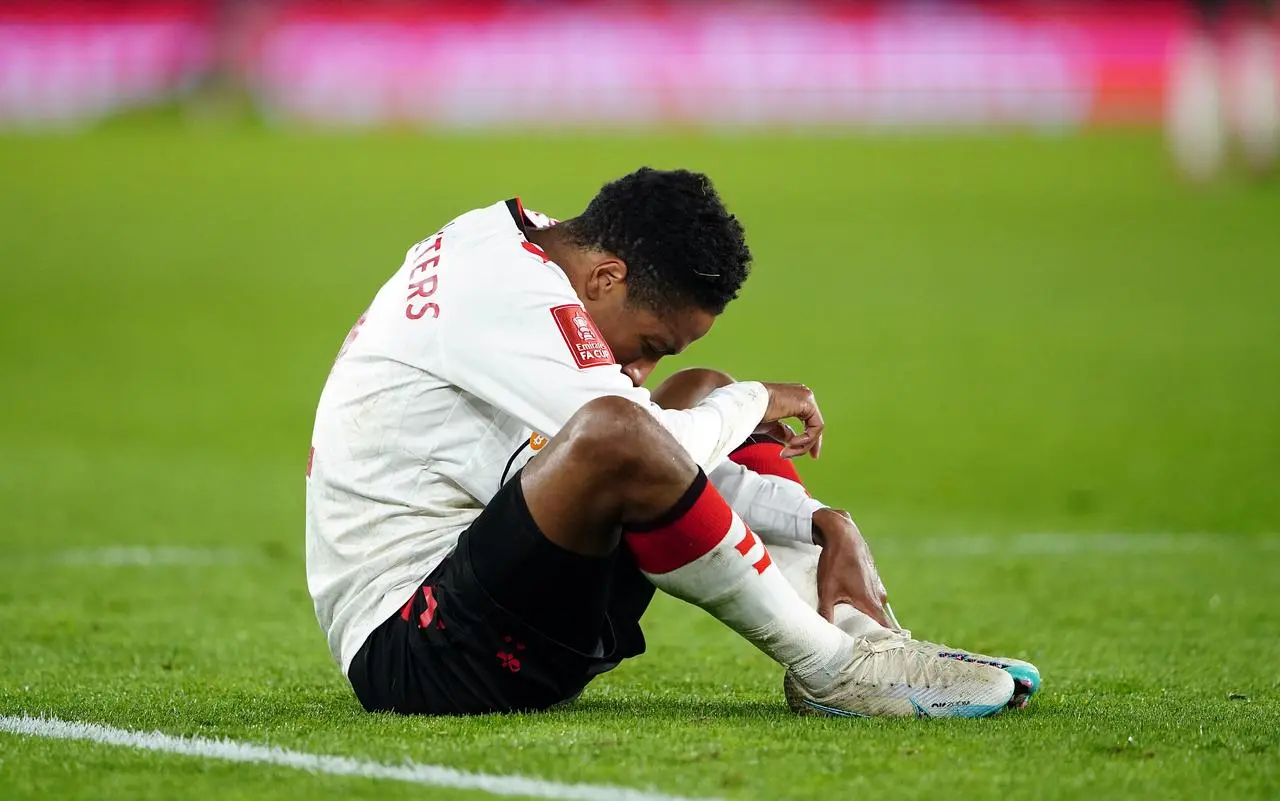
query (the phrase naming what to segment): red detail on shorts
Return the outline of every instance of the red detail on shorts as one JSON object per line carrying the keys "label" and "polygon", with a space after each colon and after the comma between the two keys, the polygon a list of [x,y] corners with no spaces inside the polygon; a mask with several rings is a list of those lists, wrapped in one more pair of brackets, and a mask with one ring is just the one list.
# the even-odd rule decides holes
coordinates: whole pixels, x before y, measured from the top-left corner
{"label": "red detail on shorts", "polygon": [[708,482],[692,507],[674,522],[661,528],[643,531],[629,531],[625,533],[625,539],[641,570],[651,574],[667,573],[692,562],[711,551],[724,539],[732,524],[734,517],[732,510],[713,486]]}
{"label": "red detail on shorts", "polygon": [[752,565],[758,574],[761,574],[773,563],[767,549],[765,549],[763,556]]}
{"label": "red detail on shorts", "polygon": [[[501,665],[512,673],[518,673],[521,668],[521,663],[514,652],[499,650],[496,655]],[[513,643],[514,647],[514,651],[522,651],[526,648],[525,644],[516,642],[512,636],[508,635],[502,638],[503,643]]]}
{"label": "red detail on shorts", "polygon": [[730,460],[759,474],[778,476],[803,485],[801,478],[792,460],[783,458],[781,454],[783,447],[780,443],[760,442],[745,445],[734,451],[730,456]]}
{"label": "red detail on shorts", "polygon": [[422,587],[422,592],[426,603],[426,607],[419,617],[419,628],[426,628],[431,622],[434,617],[437,607],[436,599],[434,598],[433,587],[429,586]]}
{"label": "red detail on shorts", "polygon": [[309,478],[311,477],[315,451],[314,445],[309,450],[306,467],[306,477]]}
{"label": "red detail on shorts", "polygon": [[405,622],[409,621],[411,614],[411,610],[413,602],[412,596],[400,611],[400,616]]}
{"label": "red detail on shorts", "polygon": [[577,304],[569,304],[551,308],[551,313],[579,369],[616,364],[613,354],[593,321],[582,306]]}
{"label": "red detail on shorts", "polygon": [[549,259],[544,250],[534,243],[527,241],[523,241],[521,244],[525,250],[542,259],[545,264]]}
{"label": "red detail on shorts", "polygon": [[740,554],[745,557],[756,544],[756,540],[752,531],[748,528],[745,533],[743,538],[735,547]]}

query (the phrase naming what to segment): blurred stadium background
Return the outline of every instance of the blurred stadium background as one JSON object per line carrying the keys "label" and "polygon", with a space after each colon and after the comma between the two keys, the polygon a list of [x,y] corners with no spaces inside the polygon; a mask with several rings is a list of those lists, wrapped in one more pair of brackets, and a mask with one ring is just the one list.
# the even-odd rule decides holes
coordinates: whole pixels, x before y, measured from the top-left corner
{"label": "blurred stadium background", "polygon": [[[626,128],[680,125],[716,128],[989,127],[1006,125],[1068,132],[1092,125],[1151,124],[1160,116],[1172,51],[1195,38],[1192,14],[1181,3],[1024,0],[901,2],[611,2],[527,0],[477,2],[286,0],[139,0],[8,2],[1,5],[0,120],[8,127],[64,127],[171,98],[243,89],[259,112],[276,124],[358,128],[391,125],[474,130],[495,127]],[[1227,2],[1204,0],[1204,17],[1266,26],[1266,14],[1226,13]]]}
{"label": "blurred stadium background", "polygon": [[[825,797],[846,789],[902,795],[1276,797],[1280,640],[1274,581],[1280,566],[1280,197],[1271,177],[1278,140],[1276,22],[1268,4],[1014,0],[931,2],[255,2],[0,2],[0,631],[0,717],[34,713],[172,733],[227,736],[311,750],[726,797]],[[871,542],[901,618],[926,637],[1037,660],[1048,689],[1023,715],[952,727],[830,726],[786,717],[774,669],[697,612],[663,598],[651,613],[651,654],[594,684],[578,706],[531,720],[392,721],[360,715],[324,649],[302,578],[302,476],[314,403],[341,338],[410,245],[459,212],[519,193],[530,207],[563,217],[582,207],[602,182],[643,164],[707,170],[746,225],[757,261],[752,280],[712,335],[667,369],[710,362],[741,376],[810,382],[832,423],[823,460],[801,467],[814,494],[850,508]],[[0,797],[384,797],[386,786],[0,736]]]}

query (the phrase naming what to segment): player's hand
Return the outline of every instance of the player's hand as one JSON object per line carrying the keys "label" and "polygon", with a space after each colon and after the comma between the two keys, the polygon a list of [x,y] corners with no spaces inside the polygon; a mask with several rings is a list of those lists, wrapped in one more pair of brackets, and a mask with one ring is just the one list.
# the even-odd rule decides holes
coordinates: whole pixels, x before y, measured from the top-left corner
{"label": "player's hand", "polygon": [[824,424],[822,415],[812,391],[804,384],[764,383],[769,393],[769,404],[761,423],[766,424],[793,418],[800,420],[805,428],[798,434],[791,432],[780,455],[784,458],[791,458],[806,453],[816,459],[820,454]]}
{"label": "player's hand", "polygon": [[826,620],[834,622],[834,608],[838,604],[846,602],[887,628],[896,628],[887,610],[887,593],[876,568],[868,546],[854,523],[845,511],[823,508],[813,515],[814,541],[822,547],[817,569],[818,611]]}

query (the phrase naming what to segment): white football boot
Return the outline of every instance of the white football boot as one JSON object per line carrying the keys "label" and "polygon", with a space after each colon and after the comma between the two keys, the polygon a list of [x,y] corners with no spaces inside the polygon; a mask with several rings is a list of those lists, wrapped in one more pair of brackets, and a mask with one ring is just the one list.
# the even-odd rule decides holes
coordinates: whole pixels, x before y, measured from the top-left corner
{"label": "white football boot", "polygon": [[788,671],[784,679],[785,696],[792,711],[801,715],[855,717],[985,717],[1001,712],[1013,698],[1015,687],[1014,678],[1005,670],[978,662],[938,657],[936,647],[913,640],[898,632],[883,629],[855,639],[851,659],[826,688],[816,689],[805,686]]}
{"label": "white football boot", "polygon": [[[891,607],[885,606],[896,634],[940,658],[948,660],[981,664],[1004,670],[1013,678],[1014,692],[1007,702],[1008,707],[1022,708],[1040,686],[1040,675],[1035,666],[1023,661],[1001,657],[992,657],[938,644],[911,640],[911,632],[902,628],[894,615]],[[816,574],[821,548],[805,542],[770,544],[770,553],[788,581],[808,604],[816,607],[818,597]],[[835,625],[856,639],[866,636],[874,636],[885,630],[848,604],[837,604],[833,611]],[[785,679],[789,702],[794,710],[791,686],[794,680],[791,676]],[[810,709],[798,710],[804,714],[820,714]],[[798,688],[794,694],[799,697]]]}
{"label": "white football boot", "polygon": [[[1014,693],[1007,705],[1011,708],[1022,708],[1026,706],[1033,695],[1039,691],[1041,684],[1040,674],[1036,666],[1026,661],[1004,657],[993,657],[941,644],[924,641],[919,641],[921,645],[930,649],[940,658],[990,666],[1007,672],[1013,679],[1015,688]],[[905,635],[910,636],[910,631],[903,631]]]}
{"label": "white football boot", "polygon": [[[1027,705],[1032,695],[1039,691],[1041,684],[1040,672],[1036,666],[1026,661],[1005,657],[993,657],[942,644],[925,641],[918,641],[924,646],[935,651],[939,658],[950,659],[988,665],[1004,670],[1012,676],[1015,684],[1015,691],[1007,706],[1011,708],[1022,708]],[[901,627],[896,618],[891,607],[886,603],[886,610],[894,627],[906,637],[911,638],[911,632]]]}

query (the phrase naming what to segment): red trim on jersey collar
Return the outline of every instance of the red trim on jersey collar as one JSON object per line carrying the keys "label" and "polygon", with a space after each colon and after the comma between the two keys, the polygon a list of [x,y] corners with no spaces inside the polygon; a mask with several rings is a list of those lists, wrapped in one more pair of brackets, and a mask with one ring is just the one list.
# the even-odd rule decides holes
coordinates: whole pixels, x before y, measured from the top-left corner
{"label": "red trim on jersey collar", "polygon": [[506,205],[516,225],[522,234],[527,238],[530,226],[534,226],[533,222],[527,215],[523,207],[521,199],[518,196],[506,201]]}
{"label": "red trim on jersey collar", "polygon": [[530,218],[524,209],[520,198],[516,197],[506,201],[506,205],[524,240],[521,244],[525,250],[542,259],[544,263],[548,262],[549,258],[543,249],[529,240],[530,228],[538,229],[536,222]]}

